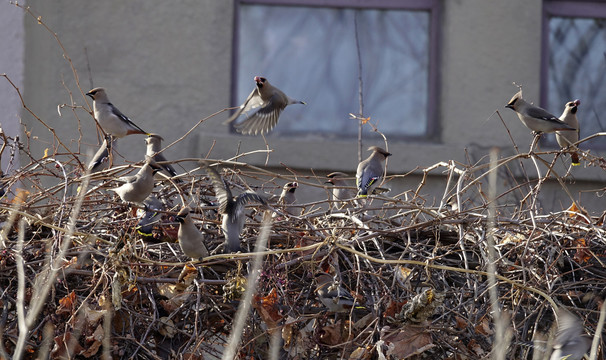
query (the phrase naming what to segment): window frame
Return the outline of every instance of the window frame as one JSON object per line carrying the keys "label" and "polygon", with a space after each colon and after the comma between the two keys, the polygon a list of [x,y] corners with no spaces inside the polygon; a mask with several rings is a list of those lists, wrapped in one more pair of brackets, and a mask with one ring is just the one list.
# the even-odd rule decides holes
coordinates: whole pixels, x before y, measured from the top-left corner
{"label": "window frame", "polygon": [[[541,31],[541,50],[540,73],[540,103],[542,107],[546,107],[548,102],[548,84],[549,54],[550,47],[549,40],[549,21],[550,17],[566,17],[589,18],[606,18],[606,0],[586,0],[582,1],[568,0],[545,0],[543,3],[543,11]],[[596,4],[603,5],[597,7]]]}
{"label": "window frame", "polygon": [[[242,99],[237,99],[237,87],[236,82],[238,77],[239,55],[238,47],[239,41],[239,25],[240,4],[251,5],[266,5],[334,8],[395,10],[428,11],[430,20],[429,33],[429,54],[428,77],[427,126],[425,134],[417,136],[409,135],[399,135],[393,136],[393,140],[413,140],[439,142],[441,129],[438,117],[439,113],[439,53],[441,37],[440,33],[442,10],[442,0],[376,0],[371,2],[367,0],[234,0],[232,51],[232,63],[230,91],[230,99],[232,106],[239,106]],[[349,137],[337,136],[341,139],[348,139]],[[230,127],[230,133],[234,133],[234,129]]]}

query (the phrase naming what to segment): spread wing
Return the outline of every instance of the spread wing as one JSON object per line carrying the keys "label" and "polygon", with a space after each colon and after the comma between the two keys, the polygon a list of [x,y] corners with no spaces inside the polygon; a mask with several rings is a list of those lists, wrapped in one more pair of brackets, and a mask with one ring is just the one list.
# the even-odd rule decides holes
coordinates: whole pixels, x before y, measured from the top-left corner
{"label": "spread wing", "polygon": [[229,124],[236,120],[243,112],[245,113],[249,112],[254,109],[261,107],[264,103],[258,91],[257,87],[255,87],[246,100],[230,118],[223,123],[225,124]]}
{"label": "spread wing", "polygon": [[231,191],[227,185],[216,170],[210,167],[206,163],[202,162],[199,164],[205,169],[207,173],[210,178],[212,184],[215,191],[216,196],[219,202],[219,212],[223,214],[227,213],[229,207],[231,207],[233,203],[233,197]]}
{"label": "spread wing", "polygon": [[[272,130],[276,125],[280,115],[285,106],[282,104],[284,104],[279,98],[279,94],[274,94],[266,103],[252,111],[245,114],[247,116],[246,120],[234,125],[234,128],[240,133],[248,135],[255,135],[259,133],[266,133]],[[261,100],[259,95],[259,100]]]}

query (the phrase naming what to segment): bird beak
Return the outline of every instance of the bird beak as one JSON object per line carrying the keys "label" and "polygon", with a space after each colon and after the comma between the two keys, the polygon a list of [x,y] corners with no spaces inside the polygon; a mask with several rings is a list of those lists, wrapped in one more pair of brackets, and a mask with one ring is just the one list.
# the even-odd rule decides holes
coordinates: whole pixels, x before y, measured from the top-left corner
{"label": "bird beak", "polygon": [[325,181],[325,183],[329,183],[334,185],[333,179],[329,179]]}
{"label": "bird beak", "polygon": [[91,92],[87,92],[85,95],[91,97],[94,101],[94,96]]}
{"label": "bird beak", "polygon": [[579,99],[576,99],[574,102],[575,105],[578,106],[579,106],[581,102],[580,101]]}
{"label": "bird beak", "polygon": [[507,108],[514,110],[513,109],[513,104],[508,104],[504,107]]}

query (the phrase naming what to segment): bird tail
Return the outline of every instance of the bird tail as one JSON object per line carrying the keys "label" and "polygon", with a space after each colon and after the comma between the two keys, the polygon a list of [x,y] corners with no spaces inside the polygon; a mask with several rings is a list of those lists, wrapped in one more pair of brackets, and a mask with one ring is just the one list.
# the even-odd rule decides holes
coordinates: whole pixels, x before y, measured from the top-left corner
{"label": "bird tail", "polygon": [[574,152],[572,153],[571,154],[572,165],[574,166],[576,166],[580,165],[580,163],[579,156],[577,152]]}

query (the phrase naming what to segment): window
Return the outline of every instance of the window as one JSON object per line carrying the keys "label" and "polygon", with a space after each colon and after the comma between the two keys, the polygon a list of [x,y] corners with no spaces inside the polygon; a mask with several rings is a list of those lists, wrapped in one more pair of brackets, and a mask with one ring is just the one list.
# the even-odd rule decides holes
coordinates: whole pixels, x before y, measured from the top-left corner
{"label": "window", "polygon": [[436,59],[438,0],[380,0],[372,2],[372,8],[360,1],[332,0],[287,1],[240,0],[236,9],[237,29],[235,33],[233,104],[240,105],[254,88],[253,78],[257,75],[264,76],[274,85],[293,98],[307,102],[308,106],[290,106],[282,114],[274,133],[297,135],[319,135],[329,137],[357,137],[358,121],[350,120],[348,113],[359,113],[359,97],[358,62],[355,31],[357,25],[362,67],[364,114],[379,122],[379,130],[391,137],[412,138],[427,138],[435,133],[437,63]]}
{"label": "window", "polygon": [[[578,115],[581,129],[579,137],[583,138],[595,133],[606,131],[606,2],[602,1],[585,2],[581,1],[546,1],[544,5],[543,41],[542,76],[542,105],[555,115],[560,116],[566,102],[576,99],[581,99]],[[582,146],[604,149],[603,138],[596,138]]]}

